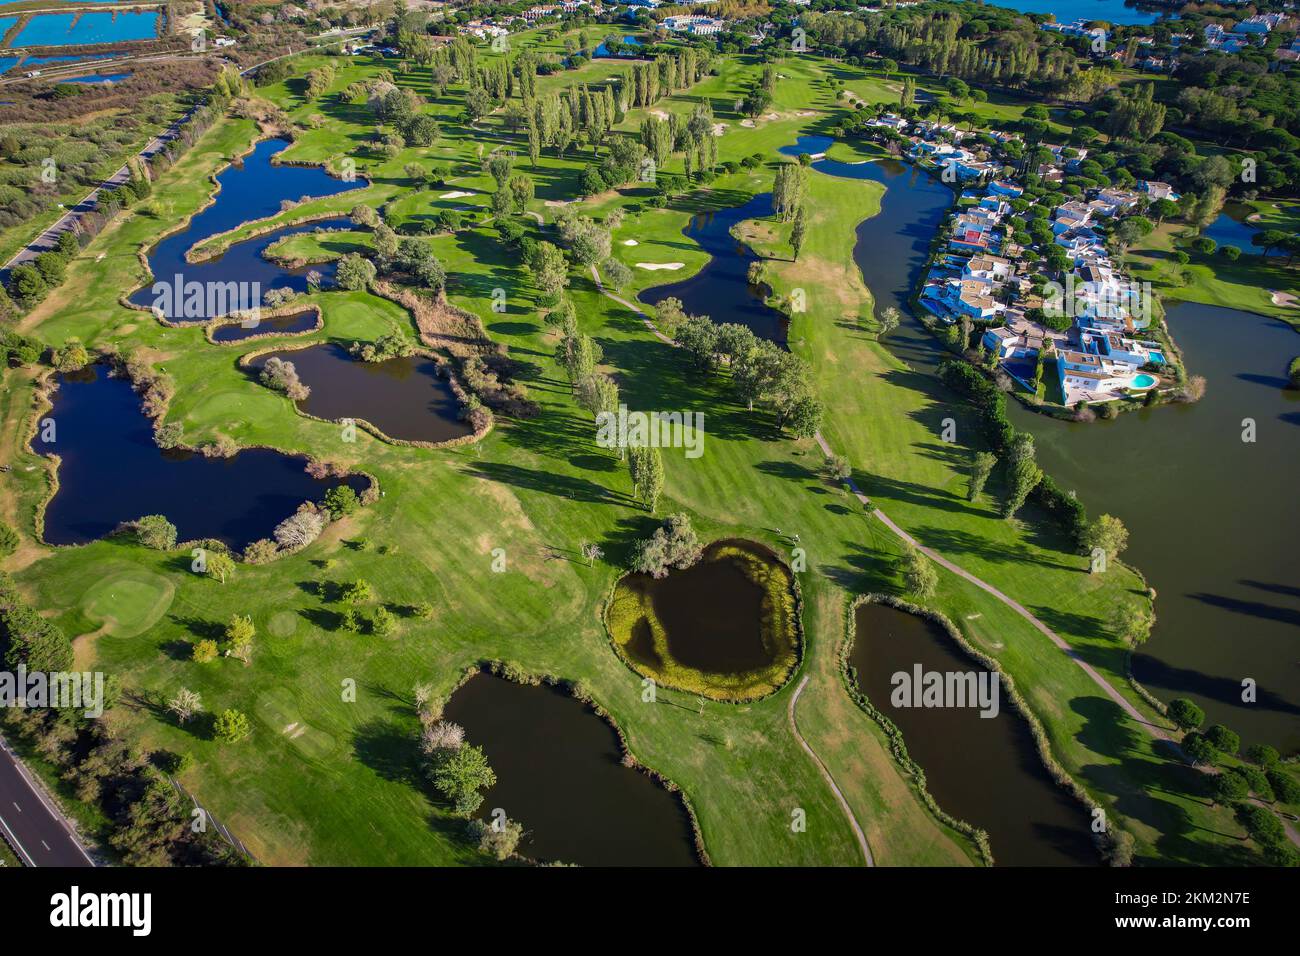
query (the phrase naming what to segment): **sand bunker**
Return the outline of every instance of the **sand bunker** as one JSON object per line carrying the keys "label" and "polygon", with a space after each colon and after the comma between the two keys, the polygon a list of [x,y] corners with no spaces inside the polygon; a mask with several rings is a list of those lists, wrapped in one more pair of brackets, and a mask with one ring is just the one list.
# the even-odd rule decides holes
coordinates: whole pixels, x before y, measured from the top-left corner
{"label": "sand bunker", "polygon": [[658,271],[662,270],[673,271],[680,269],[684,267],[684,263],[679,262],[663,263],[647,263],[639,262],[635,264],[637,268],[653,271]]}
{"label": "sand bunker", "polygon": [[451,191],[440,195],[439,199],[454,199],[466,197],[474,195],[472,192],[464,191]]}
{"label": "sand bunker", "polygon": [[621,242],[625,246],[636,246],[639,244],[637,240],[633,239],[626,239]]}
{"label": "sand bunker", "polygon": [[1274,291],[1271,295],[1271,300],[1274,305],[1285,307],[1296,307],[1299,303],[1294,293],[1281,291]]}

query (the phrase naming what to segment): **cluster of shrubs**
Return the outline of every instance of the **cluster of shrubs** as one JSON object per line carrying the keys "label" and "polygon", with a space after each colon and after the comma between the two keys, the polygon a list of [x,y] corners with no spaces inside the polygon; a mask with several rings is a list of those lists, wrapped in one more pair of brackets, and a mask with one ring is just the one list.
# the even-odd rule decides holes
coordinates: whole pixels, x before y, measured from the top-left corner
{"label": "cluster of shrubs", "polygon": [[290,400],[299,401],[307,399],[310,395],[311,389],[300,380],[293,362],[282,359],[277,356],[272,356],[266,361],[259,375],[260,381],[267,387],[285,394]]}
{"label": "cluster of shrubs", "polygon": [[191,804],[171,784],[160,769],[115,736],[109,721],[87,719],[78,711],[42,708],[7,708],[0,712],[0,721],[7,736],[24,742],[55,770],[80,801],[99,807],[107,822],[101,835],[126,865],[137,866],[243,866],[246,860],[211,831],[198,833],[192,831]]}
{"label": "cluster of shrubs", "polygon": [[415,350],[408,338],[396,332],[382,336],[373,343],[353,342],[349,349],[351,355],[365,362],[371,363],[384,361],[388,359],[409,356],[413,354]]}
{"label": "cluster of shrubs", "polygon": [[166,374],[156,369],[139,353],[132,351],[123,356],[109,354],[109,358],[113,363],[114,371],[124,371],[134,388],[141,396],[143,413],[157,425],[165,414],[167,407],[175,393],[175,382]]}
{"label": "cluster of shrubs", "polygon": [[76,232],[66,231],[61,233],[53,249],[38,254],[31,262],[18,265],[11,270],[6,289],[10,299],[24,309],[30,308],[40,301],[54,288],[61,284],[65,277],[68,264],[80,253],[81,245]]}
{"label": "cluster of shrubs", "polygon": [[[6,670],[13,671],[21,664],[33,671],[66,671],[71,669],[73,657],[71,643],[66,634],[55,624],[38,614],[23,598],[8,572],[0,572],[0,653]],[[14,544],[16,537],[10,528],[4,528],[8,533],[5,544]]]}
{"label": "cluster of shrubs", "polygon": [[[481,791],[496,784],[496,776],[481,747],[468,744],[462,727],[443,718],[440,702],[432,699],[427,687],[416,687],[417,713],[421,726],[420,747],[424,772],[437,791],[448,801],[454,813],[468,818],[481,806],[483,798]],[[492,825],[471,825],[471,835],[483,851],[501,859],[509,857],[514,851],[522,831],[517,824],[511,826],[507,825],[496,827]]]}
{"label": "cluster of shrubs", "polygon": [[668,516],[649,538],[638,543],[633,554],[631,566],[634,571],[647,574],[657,579],[666,577],[670,569],[686,569],[695,564],[701,557],[702,549],[688,515],[680,513]]}
{"label": "cluster of shrubs", "polygon": [[[966,396],[979,414],[982,437],[1000,458],[1006,456],[1014,445],[1017,433],[1006,412],[1006,395],[987,377],[967,361],[949,357],[939,366],[939,375],[943,382],[955,391]],[[1044,474],[1031,493],[1031,497],[1044,508],[1068,535],[1077,542],[1081,540],[1089,522],[1082,502],[1062,489],[1050,476]]]}
{"label": "cluster of shrubs", "polygon": [[[1242,750],[1240,735],[1219,723],[1201,731],[1206,716],[1201,708],[1187,698],[1177,698],[1169,702],[1166,714],[1184,733],[1180,743],[1183,753],[1192,763],[1207,768],[1201,780],[1214,802],[1232,807],[1237,820],[1260,847],[1269,864],[1281,866],[1300,866],[1300,857],[1287,839],[1284,826],[1269,809],[1248,801],[1251,796],[1260,801],[1300,804],[1300,782],[1284,768],[1277,750],[1269,745],[1253,744]],[[1240,753],[1245,762],[1226,765]]]}
{"label": "cluster of shrubs", "polygon": [[[35,338],[23,335],[10,328],[0,329],[0,367],[29,366],[38,363],[44,351],[44,345]],[[4,293],[0,290],[0,299],[4,299]]]}

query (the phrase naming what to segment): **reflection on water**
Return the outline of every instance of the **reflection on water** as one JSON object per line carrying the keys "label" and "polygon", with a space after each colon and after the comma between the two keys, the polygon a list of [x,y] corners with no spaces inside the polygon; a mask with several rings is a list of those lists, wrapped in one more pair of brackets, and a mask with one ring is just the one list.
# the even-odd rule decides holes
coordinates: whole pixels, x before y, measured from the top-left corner
{"label": "reflection on water", "polygon": [[[333,195],[367,185],[361,180],[349,182],[332,177],[319,167],[272,166],[272,157],[289,146],[286,140],[264,140],[239,165],[232,165],[217,176],[219,187],[214,203],[195,215],[185,228],[161,240],[148,254],[152,282],[130,296],[131,303],[147,308],[160,307],[165,317],[175,322],[200,322],[261,303],[254,299],[272,289],[288,288],[302,293],[307,289],[306,275],[314,270],[330,280],[336,267],[333,263],[288,270],[265,259],[261,253],[278,239],[318,229],[352,229],[351,219],[339,217],[288,227],[233,245],[223,255],[197,263],[186,262],[186,251],[204,240],[249,222],[277,215],[286,200]],[[202,284],[196,307],[185,301],[193,284]]]}
{"label": "reflection on water", "polygon": [[760,260],[730,234],[732,227],[744,220],[772,215],[771,193],[764,193],[754,197],[741,206],[700,212],[692,216],[682,233],[712,256],[702,270],[689,279],[648,289],[639,294],[641,301],[652,306],[669,297],[680,299],[687,314],[709,316],[716,324],[735,323],[746,326],[759,337],[784,345],[788,323],[784,315],[766,305],[760,292],[748,284],[749,264]]}
{"label": "reflection on water", "polygon": [[498,807],[526,829],[518,852],[533,859],[591,866],[698,866],[689,819],[680,800],[648,776],[621,764],[622,752],[615,731],[584,704],[554,687],[521,685],[486,673],[474,676],[451,696],[444,710],[446,718],[464,727],[468,743],[482,747],[497,776],[497,784],[486,792],[481,815],[487,820]]}
{"label": "reflection on water", "polygon": [[254,359],[253,368],[259,368],[274,355],[294,364],[301,381],[312,389],[308,398],[299,405],[308,414],[334,422],[348,417],[368,422],[390,437],[410,441],[441,442],[473,434],[471,425],[459,419],[460,404],[435,360],[420,356],[396,357],[377,362],[364,362],[351,356],[347,349],[336,343],[325,343],[301,349],[267,353]]}
{"label": "reflection on water", "polygon": [[[1040,463],[1064,488],[1076,491],[1093,516],[1108,512],[1122,518],[1131,533],[1125,559],[1141,570],[1158,592],[1154,635],[1134,661],[1135,674],[1160,697],[1191,696],[1216,720],[1226,721],[1249,742],[1268,742],[1286,751],[1300,750],[1300,673],[1296,650],[1300,632],[1300,587],[1294,586],[1295,497],[1289,484],[1300,450],[1300,392],[1285,391],[1287,362],[1300,348],[1295,332],[1278,321],[1236,310],[1188,303],[1168,308],[1170,327],[1191,372],[1209,380],[1206,397],[1197,405],[1152,408],[1089,424],[1061,422],[1007,402],[1014,425],[1035,435]],[[859,225],[855,258],[879,308],[895,304],[908,318],[884,339],[886,346],[913,369],[933,371],[946,353],[907,307],[933,236],[953,198],[951,191],[921,170],[892,161],[851,164],[821,160],[813,168],[828,174],[871,179],[886,184],[880,214]],[[790,151],[816,153],[827,149],[829,138],[803,139]],[[1243,679],[1258,681],[1259,698],[1249,705],[1241,700]],[[1247,444],[1240,439],[1246,419],[1255,420],[1259,440]]]}
{"label": "reflection on water", "polygon": [[918,664],[923,672],[962,673],[984,670],[962,653],[947,633],[935,622],[887,605],[864,603],[855,612],[855,636],[850,661],[862,691],[902,732],[909,753],[925,771],[928,790],[946,812],[988,832],[995,864],[1006,866],[1095,865],[1101,861],[1089,835],[1089,811],[1050,777],[1039,755],[1028,724],[1002,693],[998,716],[984,719],[974,708],[893,706],[893,674],[912,674]]}
{"label": "reflection on water", "polygon": [[[315,480],[305,473],[305,459],[266,449],[248,449],[227,460],[184,451],[164,451],[155,444],[151,425],[140,409],[140,400],[125,377],[110,377],[105,366],[96,364],[79,373],[61,376],[49,416],[57,426],[52,443],[38,435],[31,444],[36,453],[59,455],[58,490],[45,511],[44,539],[53,544],[83,544],[111,533],[119,523],[152,514],[164,514],[178,529],[179,541],[216,538],[236,549],[272,534],[275,525],[294,512],[303,501],[319,501],[339,479]],[[365,478],[355,477],[347,480],[358,492],[366,486]]]}

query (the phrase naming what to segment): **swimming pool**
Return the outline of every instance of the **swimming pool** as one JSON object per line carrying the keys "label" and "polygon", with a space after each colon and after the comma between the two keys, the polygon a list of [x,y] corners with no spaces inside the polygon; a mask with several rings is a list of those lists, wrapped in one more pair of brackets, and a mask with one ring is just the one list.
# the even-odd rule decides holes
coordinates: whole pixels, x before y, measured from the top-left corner
{"label": "swimming pool", "polygon": [[1140,373],[1133,378],[1129,383],[1130,387],[1138,389],[1146,389],[1156,384],[1158,380],[1154,377],[1148,374]]}

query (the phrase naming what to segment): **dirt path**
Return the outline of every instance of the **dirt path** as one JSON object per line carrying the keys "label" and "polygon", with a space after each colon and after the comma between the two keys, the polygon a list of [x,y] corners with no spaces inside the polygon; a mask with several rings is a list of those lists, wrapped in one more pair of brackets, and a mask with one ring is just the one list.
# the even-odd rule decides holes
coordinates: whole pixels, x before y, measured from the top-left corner
{"label": "dirt path", "polygon": [[[1177,755],[1183,755],[1179,743],[1167,730],[1152,723],[1092,666],[1086,662],[1072,646],[1016,600],[933,550],[923,546],[877,507],[872,513],[896,536],[947,570],[985,591],[1020,615],[1064,653],[1113,701],[1137,724],[1155,740],[1169,744]],[[841,791],[826,767],[799,733],[794,721],[794,707],[808,680],[806,675],[791,699],[789,711],[791,727],[797,739],[818,765],[850,820],[861,844],[869,865],[874,865],[865,837]],[[642,308],[606,290],[594,265],[590,269],[598,291],[638,315],[647,327],[659,340],[676,347],[676,343],[657,328]],[[850,477],[843,482],[861,504],[870,508],[871,502]],[[1300,832],[1279,814],[1279,818],[1291,842],[1300,848]],[[825,456],[830,457],[833,453],[832,448],[819,431],[814,437]],[[1255,800],[1260,805],[1270,809],[1268,805]]]}
{"label": "dirt path", "polygon": [[809,675],[804,675],[790,700],[788,707],[788,717],[791,731],[803,749],[817,765],[827,783],[836,797],[856,836],[867,866],[875,867],[874,859],[863,830],[856,818],[848,802],[826,766],[802,735],[798,728],[795,713],[797,703],[810,678]]}
{"label": "dirt path", "polygon": [[598,291],[612,300],[640,316],[643,322],[656,338],[668,345],[677,347],[673,339],[661,332],[641,307],[609,291],[604,287],[596,266],[592,264],[591,269],[592,277]]}

